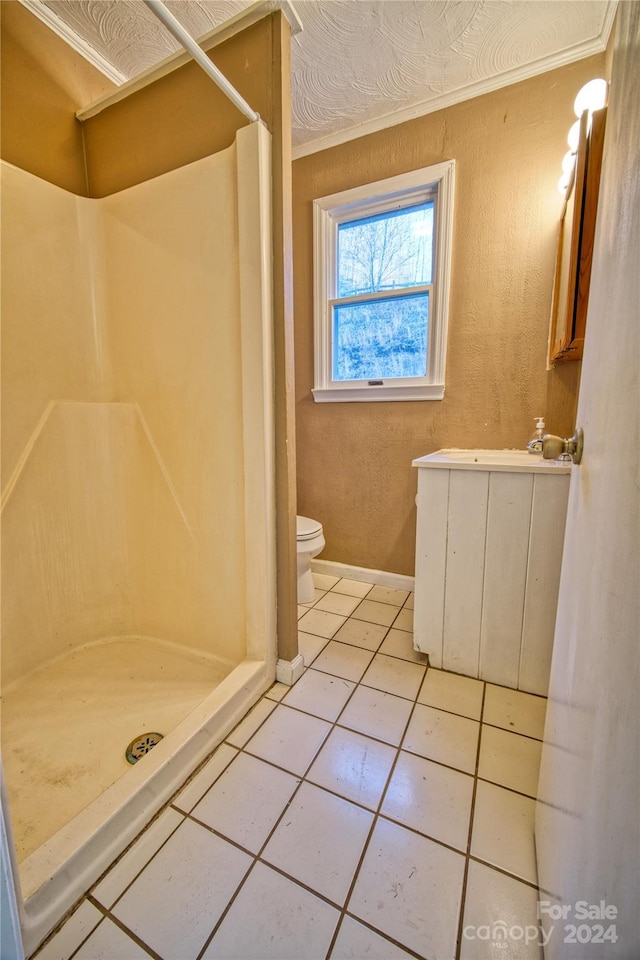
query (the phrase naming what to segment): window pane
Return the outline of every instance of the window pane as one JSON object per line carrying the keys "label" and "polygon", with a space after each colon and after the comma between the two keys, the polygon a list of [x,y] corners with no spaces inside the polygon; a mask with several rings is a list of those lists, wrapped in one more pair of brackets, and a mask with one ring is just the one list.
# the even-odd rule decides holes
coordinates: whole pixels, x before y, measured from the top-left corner
{"label": "window pane", "polygon": [[430,201],[422,204],[338,225],[337,284],[337,297],[344,297],[431,283],[432,279],[434,203]]}
{"label": "window pane", "polygon": [[338,305],[334,306],[333,380],[363,380],[426,376],[429,292],[369,302]]}

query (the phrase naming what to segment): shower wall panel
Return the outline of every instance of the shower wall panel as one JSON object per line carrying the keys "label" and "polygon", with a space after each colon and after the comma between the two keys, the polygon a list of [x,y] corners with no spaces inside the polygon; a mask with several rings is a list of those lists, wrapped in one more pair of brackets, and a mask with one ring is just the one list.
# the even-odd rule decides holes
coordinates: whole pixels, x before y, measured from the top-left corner
{"label": "shower wall panel", "polygon": [[237,640],[245,634],[244,473],[242,389],[236,183],[236,146],[101,200],[104,213],[106,275],[112,278],[105,296],[110,320],[110,349],[115,361],[117,399],[138,404],[175,505],[173,515],[183,521],[170,531],[167,524],[149,526],[145,516],[148,484],[137,485],[138,504],[130,519],[131,530],[137,529],[136,614],[139,633],[167,637],[206,650],[234,664],[245,655]]}
{"label": "shower wall panel", "polygon": [[2,503],[3,683],[7,685],[41,664],[86,643],[114,636],[147,635],[203,650],[230,667],[245,657],[245,552],[241,366],[236,209],[236,147],[101,201],[82,199],[3,163],[2,365],[3,451]]}

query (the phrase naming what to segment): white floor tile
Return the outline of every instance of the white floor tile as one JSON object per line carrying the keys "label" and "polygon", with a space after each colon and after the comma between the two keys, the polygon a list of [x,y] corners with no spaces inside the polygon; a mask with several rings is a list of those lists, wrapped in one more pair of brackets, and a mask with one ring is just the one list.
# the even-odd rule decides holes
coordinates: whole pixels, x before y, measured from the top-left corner
{"label": "white floor tile", "polygon": [[400,658],[427,666],[427,659],[426,655],[414,649],[413,644],[413,634],[406,631],[391,628],[387,634],[380,648],[379,652],[383,654]]}
{"label": "white floor tile", "polygon": [[314,596],[312,600],[299,606],[305,606],[308,610],[310,608],[326,594],[326,591],[319,589],[316,586],[314,589]]}
{"label": "white floor tile", "polygon": [[364,598],[369,592],[374,584],[367,582],[354,580],[346,578],[342,578],[332,589],[333,592],[340,593],[355,597]]}
{"label": "white floor tile", "polygon": [[338,721],[341,725],[399,747],[413,707],[412,702],[373,688],[358,686]]}
{"label": "white floor tile", "polygon": [[291,686],[277,681],[265,694],[266,697],[280,702],[289,691]]}
{"label": "white floor tile", "polygon": [[306,667],[310,666],[329,641],[325,638],[318,637],[299,630],[298,635],[298,642],[299,652],[302,656]]}
{"label": "white floor tile", "polygon": [[331,960],[375,960],[412,960],[411,955],[407,953],[386,939],[352,918],[345,915],[342,922],[339,933],[331,954]]}
{"label": "white floor tile", "polygon": [[315,609],[333,613],[348,617],[353,611],[360,601],[358,598],[332,591],[322,597],[315,606]]}
{"label": "white floor tile", "polygon": [[223,743],[217,749],[211,758],[194,778],[188,782],[184,788],[173,801],[173,805],[186,812],[190,812],[197,803],[238,753],[237,749]]}
{"label": "white floor tile", "polygon": [[187,820],[177,830],[115,906],[113,914],[162,957],[168,960],[195,960],[215,924],[252,863],[250,857],[198,824]]}
{"label": "white floor tile", "polygon": [[361,680],[363,684],[411,700],[415,699],[420,688],[426,669],[426,664],[418,664],[377,653]]}
{"label": "white floor tile", "polygon": [[331,722],[336,720],[355,687],[355,683],[345,679],[310,669],[302,676],[290,690],[283,702],[288,706],[304,711]]}
{"label": "white floor tile", "polygon": [[352,731],[338,727],[333,730],[315,760],[307,776],[308,780],[335,792],[348,799],[375,810],[377,808],[396,754],[396,749]]}
{"label": "white floor tile", "polygon": [[542,743],[538,741],[483,724],[478,775],[482,778],[534,797],[536,796]]}
{"label": "white floor tile", "polygon": [[483,682],[472,678],[457,675],[433,668],[429,668],[422,688],[418,697],[418,702],[467,717],[476,720],[480,719],[482,707]]}
{"label": "white floor tile", "polygon": [[298,785],[299,779],[247,754],[240,754],[230,765],[192,812],[192,816],[257,855]]}
{"label": "white floor tile", "polygon": [[304,605],[298,604],[297,607],[297,616],[298,622],[301,618],[301,617],[307,613],[309,608],[308,607]]}
{"label": "white floor tile", "polygon": [[373,657],[373,652],[335,641],[331,641],[313,663],[314,669],[335,675],[356,682],[360,680]]}
{"label": "white floor tile", "polygon": [[534,835],[535,801],[496,785],[479,780],[477,788],[474,811],[474,819],[471,851],[472,855],[532,883],[537,883]]}
{"label": "white floor tile", "polygon": [[402,745],[404,749],[471,774],[475,773],[477,746],[480,726],[478,722],[423,705],[417,703]]}
{"label": "white floor tile", "polygon": [[366,599],[361,602],[352,615],[354,618],[380,624],[390,627],[397,615],[398,611],[396,607]]}
{"label": "white floor tile", "polygon": [[203,960],[296,960],[325,957],[339,918],[337,910],[285,877],[259,862],[252,871],[204,954]]}
{"label": "white floor tile", "polygon": [[393,605],[401,608],[409,596],[409,591],[377,585],[375,585],[367,597],[370,601],[382,602]]}
{"label": "white floor tile", "polygon": [[[538,895],[535,889],[483,865],[471,861],[469,867],[462,936],[461,960],[493,960],[498,957],[502,960],[543,960],[543,951],[536,932],[538,925],[536,910]],[[515,936],[509,934],[513,929]]]}
{"label": "white floor tile", "polygon": [[250,753],[300,776],[304,774],[331,729],[328,722],[294,710],[279,704],[274,712],[247,745],[246,750]]}
{"label": "white floor tile", "polygon": [[381,812],[389,817],[460,850],[466,852],[469,833],[473,787],[473,778],[467,775],[405,752],[401,751],[386,794]]}
{"label": "white floor tile", "polygon": [[226,739],[233,746],[241,748],[245,745],[255,732],[273,711],[276,707],[276,702],[263,697],[253,708],[247,716]]}
{"label": "white floor tile", "polygon": [[351,898],[347,906],[349,911],[393,939],[424,957],[453,960],[455,954],[465,857],[382,818],[377,821]]}
{"label": "white floor tile", "polygon": [[400,629],[409,632],[413,632],[414,613],[412,609],[404,607],[402,608],[393,622],[393,627],[396,629]]}
{"label": "white floor tile", "polygon": [[541,740],[543,736],[547,699],[519,691],[506,688],[487,683],[486,688],[483,722],[517,733],[523,734]]}
{"label": "white floor tile", "polygon": [[331,590],[338,582],[341,578],[330,575],[324,574],[313,571],[312,575],[315,587],[325,591]]}
{"label": "white floor tile", "polygon": [[409,609],[414,610],[414,599],[415,595],[414,592],[411,592],[404,605],[404,609]]}
{"label": "white floor tile", "polygon": [[105,918],[74,956],[74,960],[117,960],[148,960],[149,954],[115,924],[109,918]]}
{"label": "white floor tile", "polygon": [[334,639],[338,641],[356,646],[373,651],[377,650],[388,631],[388,627],[379,624],[375,624],[365,621],[349,618],[336,634]]}
{"label": "white floor tile", "polygon": [[110,908],[174,831],[183,821],[183,816],[171,808],[167,808],[141,836],[93,890],[93,895],[103,906]]}
{"label": "white floor tile", "polygon": [[344,624],[346,617],[313,608],[305,613],[303,617],[299,619],[298,624],[300,630],[328,639],[332,638],[339,628]]}
{"label": "white floor tile", "polygon": [[288,874],[339,905],[343,903],[347,894],[373,819],[373,814],[311,784],[303,783],[262,855],[263,859],[275,865]]}
{"label": "white floor tile", "polygon": [[55,935],[35,956],[34,960],[67,960],[103,918],[103,914],[89,902],[85,900]]}

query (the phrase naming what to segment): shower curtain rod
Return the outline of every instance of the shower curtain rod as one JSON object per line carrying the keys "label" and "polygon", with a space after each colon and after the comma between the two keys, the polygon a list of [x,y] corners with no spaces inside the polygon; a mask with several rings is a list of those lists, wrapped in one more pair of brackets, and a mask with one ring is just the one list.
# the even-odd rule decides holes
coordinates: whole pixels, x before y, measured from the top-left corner
{"label": "shower curtain rod", "polygon": [[162,0],[143,0],[149,8],[188,52],[207,74],[249,120],[253,122],[260,119],[258,114],[253,110],[204,52],[191,36],[165,6]]}

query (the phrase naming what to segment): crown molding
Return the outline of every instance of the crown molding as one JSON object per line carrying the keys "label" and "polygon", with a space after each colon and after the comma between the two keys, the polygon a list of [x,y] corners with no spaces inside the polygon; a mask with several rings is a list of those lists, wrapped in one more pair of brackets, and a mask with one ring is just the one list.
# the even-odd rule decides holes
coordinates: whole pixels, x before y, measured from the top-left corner
{"label": "crown molding", "polygon": [[489,93],[602,52],[606,49],[617,9],[618,0],[609,0],[600,33],[596,36],[550,56],[537,60],[505,72],[497,76],[473,83],[433,98],[421,101],[331,134],[325,135],[295,146],[292,151],[292,159],[296,160],[340,145]]}
{"label": "crown molding", "polygon": [[120,85],[126,81],[126,77],[92,47],[82,39],[70,28],[41,0],[18,0],[21,4],[93,66],[115,84]]}

